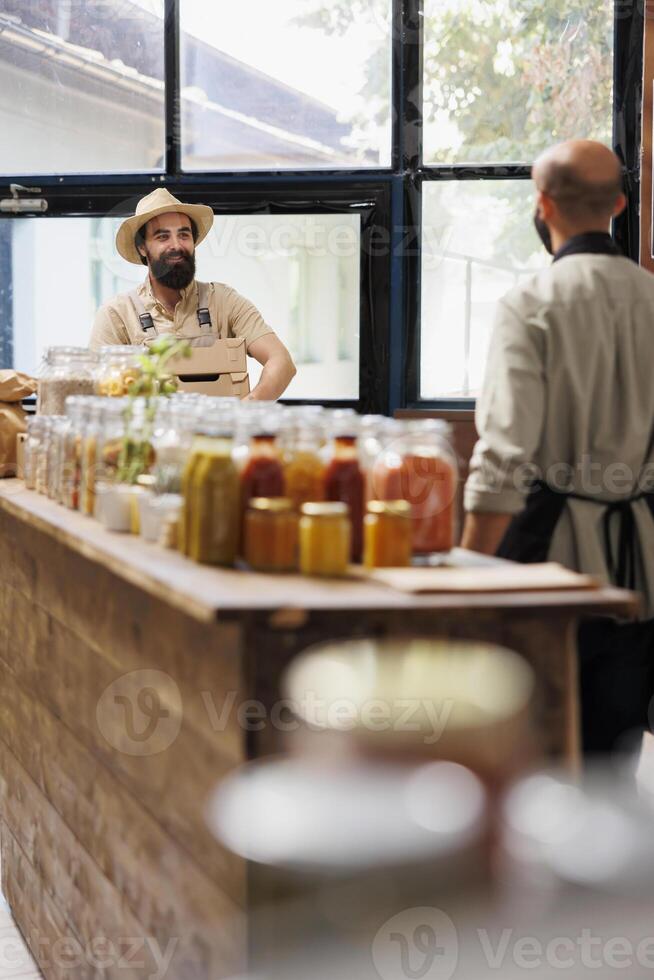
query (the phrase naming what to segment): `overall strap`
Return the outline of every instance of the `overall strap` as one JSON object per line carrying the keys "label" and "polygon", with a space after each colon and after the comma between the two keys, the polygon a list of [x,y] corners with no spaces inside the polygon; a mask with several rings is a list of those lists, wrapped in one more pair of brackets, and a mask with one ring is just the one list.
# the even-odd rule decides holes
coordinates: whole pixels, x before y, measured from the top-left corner
{"label": "overall strap", "polygon": [[210,287],[208,283],[202,283],[197,281],[198,293],[198,309],[197,311],[198,323],[202,332],[205,328],[210,332],[212,328],[212,322],[209,307],[209,299]]}
{"label": "overall strap", "polygon": [[133,289],[128,295],[137,316],[140,322],[143,332],[153,331],[157,336],[157,330],[152,317],[146,310],[142,300],[137,289]]}

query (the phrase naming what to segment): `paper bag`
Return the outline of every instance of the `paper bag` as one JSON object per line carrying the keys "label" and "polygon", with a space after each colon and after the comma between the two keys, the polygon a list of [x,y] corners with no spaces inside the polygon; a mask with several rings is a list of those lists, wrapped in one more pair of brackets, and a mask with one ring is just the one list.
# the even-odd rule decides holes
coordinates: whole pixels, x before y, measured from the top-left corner
{"label": "paper bag", "polygon": [[17,469],[17,450],[16,446],[18,434],[26,431],[27,414],[17,403],[22,399],[36,392],[37,380],[14,370],[1,370],[0,375],[0,479],[16,475]]}

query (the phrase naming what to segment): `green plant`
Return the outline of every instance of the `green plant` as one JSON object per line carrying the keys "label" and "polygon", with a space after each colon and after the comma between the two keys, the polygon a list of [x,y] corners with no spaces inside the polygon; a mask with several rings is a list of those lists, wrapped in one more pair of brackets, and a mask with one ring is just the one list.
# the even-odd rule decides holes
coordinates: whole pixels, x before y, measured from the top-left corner
{"label": "green plant", "polygon": [[[170,361],[178,357],[190,358],[191,346],[187,340],[178,340],[171,336],[164,336],[156,339],[139,358],[140,373],[130,386],[127,405],[124,413],[125,433],[122,440],[117,469],[117,481],[135,485],[139,476],[148,471],[154,460],[152,438],[159,397],[169,398],[177,389],[177,382],[167,369]],[[137,404],[143,407],[137,420],[136,408]]]}

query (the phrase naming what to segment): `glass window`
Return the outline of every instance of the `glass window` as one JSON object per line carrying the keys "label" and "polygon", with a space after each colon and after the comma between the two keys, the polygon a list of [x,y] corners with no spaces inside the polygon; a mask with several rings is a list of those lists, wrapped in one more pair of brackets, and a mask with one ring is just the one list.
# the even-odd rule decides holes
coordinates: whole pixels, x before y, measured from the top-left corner
{"label": "glass window", "polygon": [[0,173],[13,174],[124,172],[162,169],[164,150],[164,97],[163,64],[164,36],[159,0],[94,0],[50,0],[0,0],[0,132]]}
{"label": "glass window", "polygon": [[181,0],[182,46],[183,168],[188,170],[237,169],[301,169],[390,166],[391,155],[391,45],[390,34],[391,0],[367,0],[353,5],[349,0],[252,0],[248,4],[210,3],[205,0]]}
{"label": "glass window", "polygon": [[[293,355],[299,371],[285,397],[304,399],[357,399],[359,392],[360,216],[348,215],[218,216],[213,230],[197,251],[197,273],[199,280],[225,282],[253,302]],[[52,344],[87,344],[96,308],[118,293],[129,291],[145,277],[145,270],[124,261],[116,253],[114,239],[120,219],[109,218],[13,219],[0,219],[0,282],[6,284],[0,294],[0,360],[33,375],[38,369],[44,348]],[[249,366],[252,386],[260,375],[260,366],[251,359]]]}
{"label": "glass window", "polygon": [[595,138],[611,144],[613,58],[614,0],[569,0],[565,3],[550,0],[425,0],[424,97],[424,158],[427,163],[531,162],[542,149],[570,137]]}
{"label": "glass window", "polygon": [[423,185],[422,274],[420,358],[420,397],[426,399],[454,399],[474,397],[478,394],[483,378],[488,343],[497,300],[522,278],[549,263],[550,258],[542,247],[533,226],[534,192],[530,181],[505,181],[427,182]]}

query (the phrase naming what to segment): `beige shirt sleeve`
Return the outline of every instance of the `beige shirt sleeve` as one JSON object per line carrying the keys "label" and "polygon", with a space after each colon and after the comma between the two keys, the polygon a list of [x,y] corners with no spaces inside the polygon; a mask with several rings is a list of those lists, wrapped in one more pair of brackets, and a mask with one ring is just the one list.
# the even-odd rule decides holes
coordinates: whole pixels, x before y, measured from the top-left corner
{"label": "beige shirt sleeve", "polygon": [[89,343],[89,347],[93,350],[98,350],[101,346],[116,345],[129,345],[131,342],[127,328],[120,316],[108,305],[103,305],[96,313]]}
{"label": "beige shirt sleeve", "polygon": [[464,495],[465,510],[476,512],[516,513],[523,509],[533,474],[533,459],[541,441],[544,422],[546,389],[544,365],[545,355],[545,332],[537,323],[503,300],[499,304],[490,345],[485,377],[481,395],[477,403],[476,422],[479,439],[474,449]]}
{"label": "beige shirt sleeve", "polygon": [[227,296],[227,309],[228,323],[230,334],[236,337],[244,337],[246,341],[246,346],[248,350],[252,344],[263,336],[274,333],[272,329],[265,321],[257,308],[234,289],[229,288]]}

